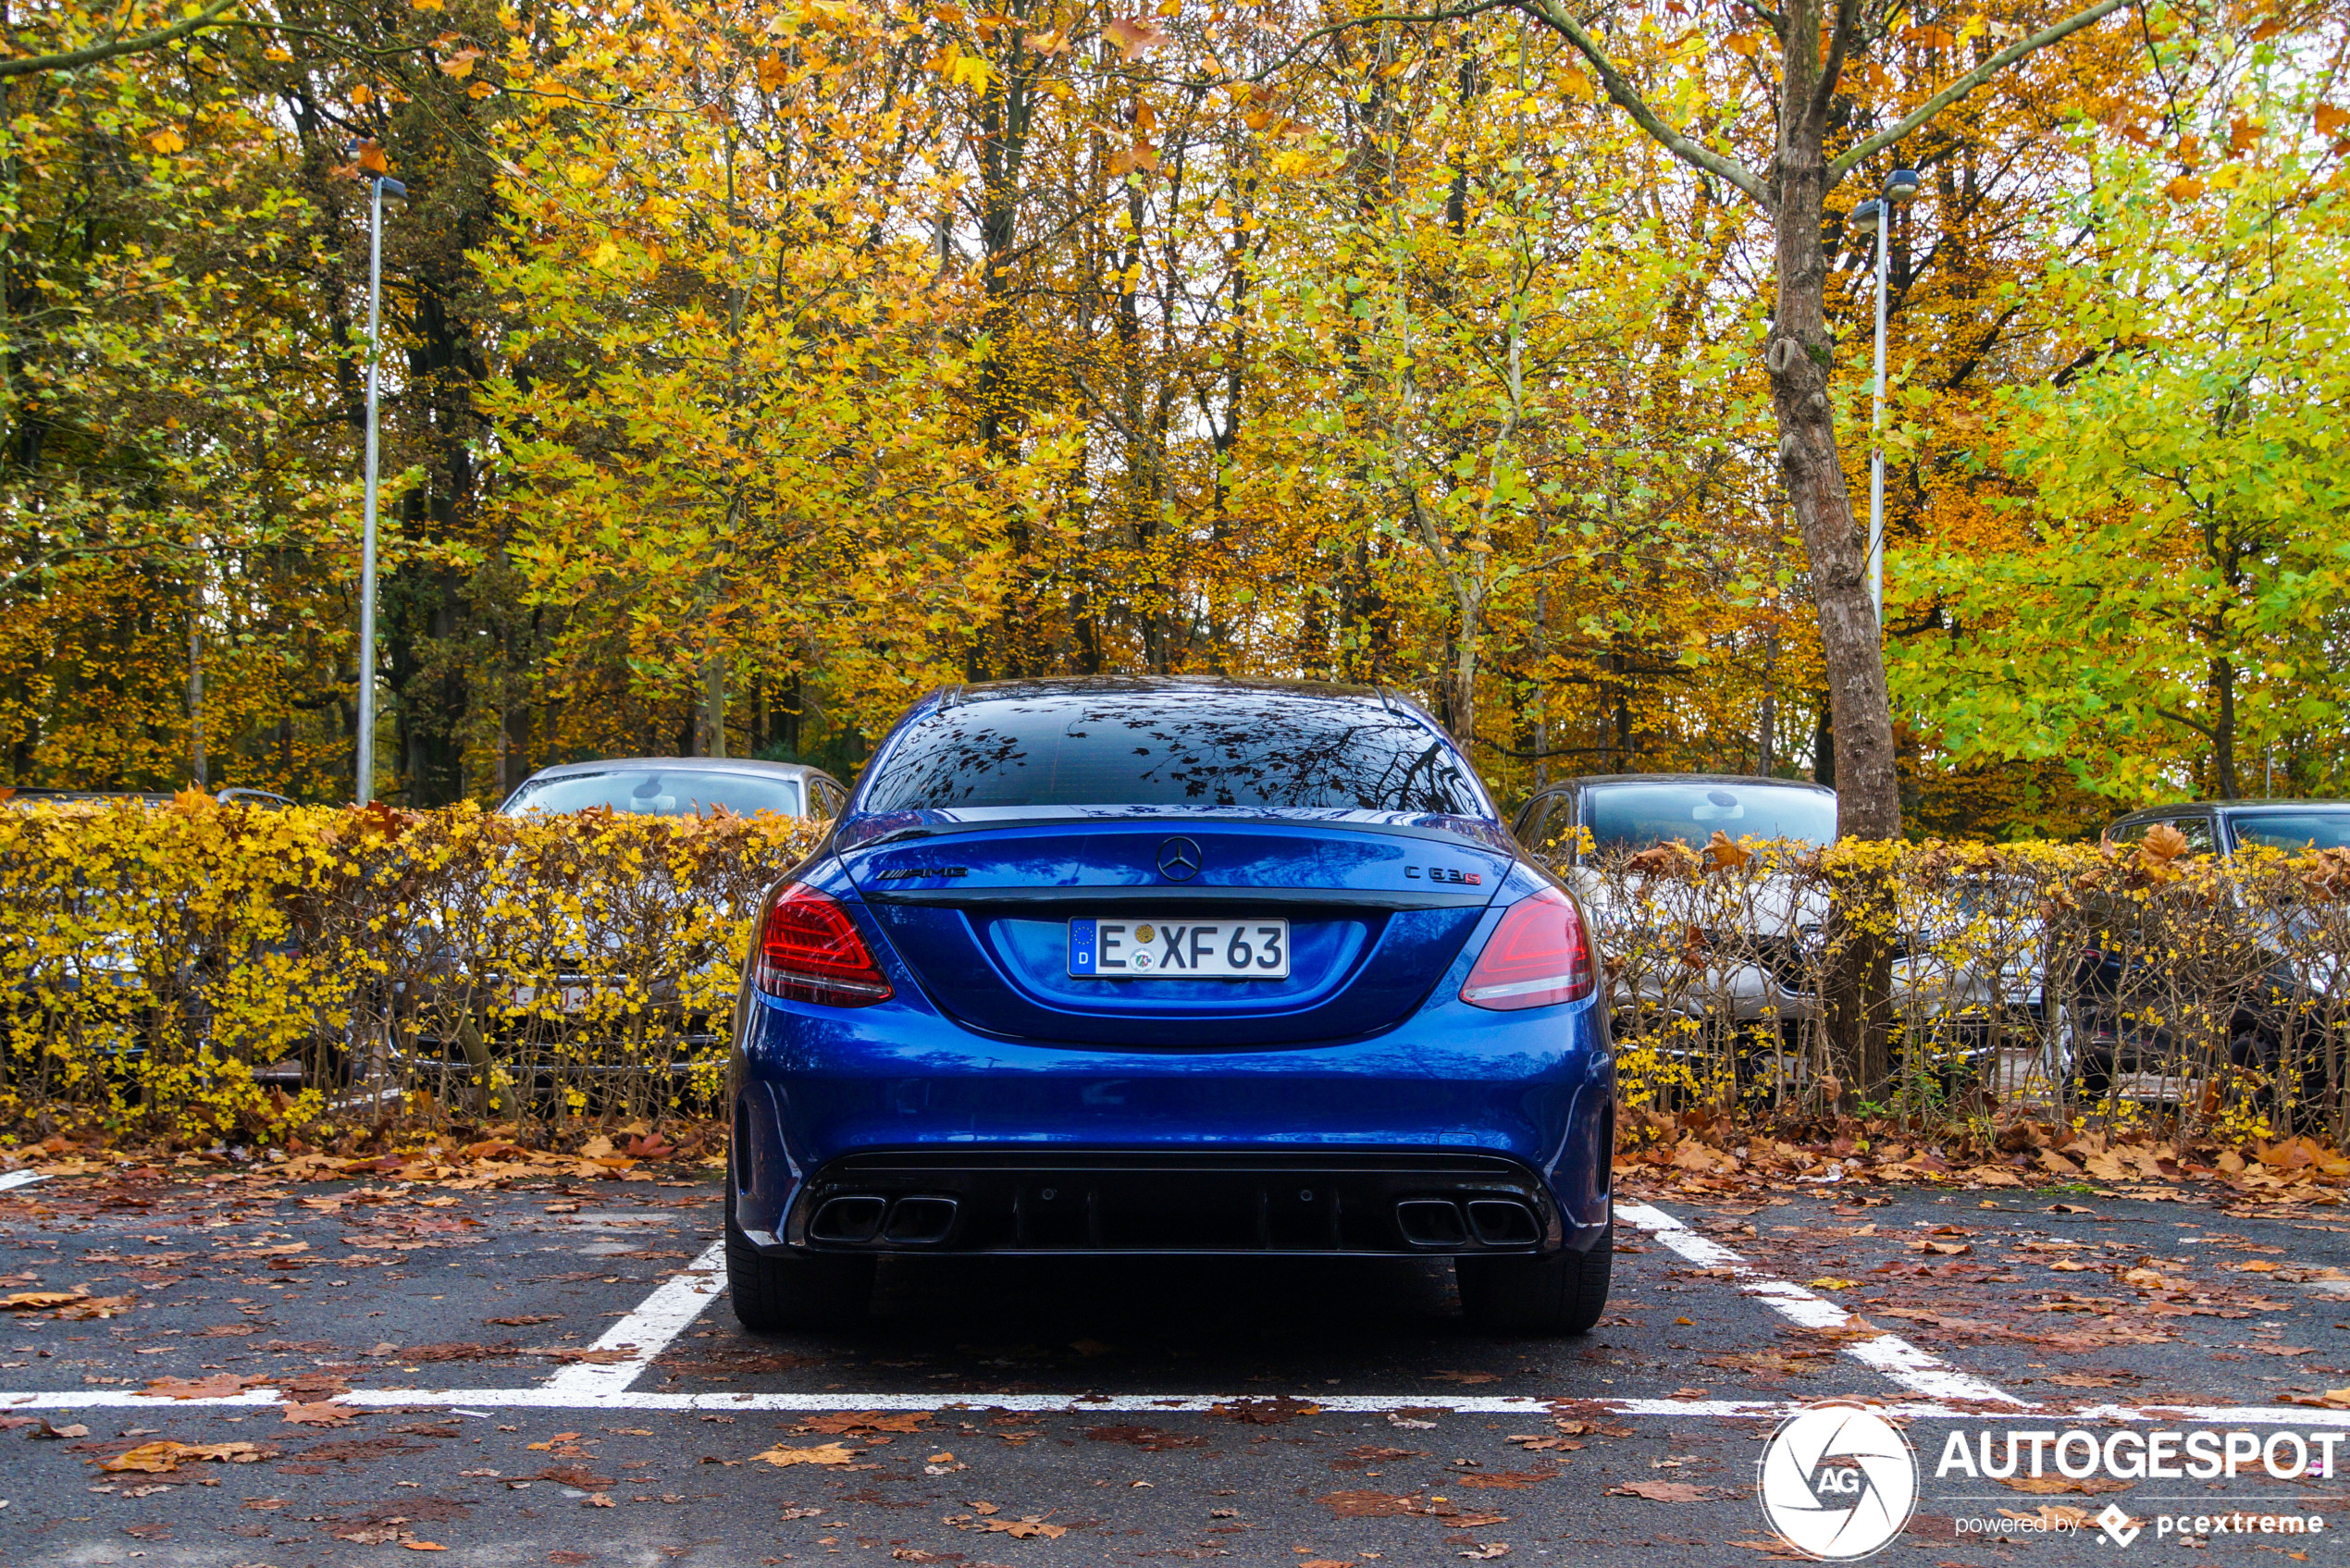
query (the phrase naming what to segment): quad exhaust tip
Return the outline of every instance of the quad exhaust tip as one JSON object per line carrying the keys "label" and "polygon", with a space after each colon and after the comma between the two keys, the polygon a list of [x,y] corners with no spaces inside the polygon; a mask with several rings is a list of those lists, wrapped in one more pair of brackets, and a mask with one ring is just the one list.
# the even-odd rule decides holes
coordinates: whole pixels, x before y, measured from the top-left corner
{"label": "quad exhaust tip", "polygon": [[940,1196],[906,1196],[893,1201],[878,1195],[862,1194],[835,1197],[825,1202],[813,1216],[807,1232],[810,1240],[827,1243],[861,1244],[883,1239],[893,1244],[934,1244],[945,1241],[952,1230],[958,1209],[957,1199]]}
{"label": "quad exhaust tip", "polygon": [[1395,1207],[1396,1221],[1406,1241],[1416,1246],[1458,1248],[1474,1239],[1479,1246],[1514,1248],[1536,1245],[1542,1236],[1540,1222],[1530,1207],[1515,1200],[1479,1197],[1463,1203],[1433,1198],[1399,1200]]}

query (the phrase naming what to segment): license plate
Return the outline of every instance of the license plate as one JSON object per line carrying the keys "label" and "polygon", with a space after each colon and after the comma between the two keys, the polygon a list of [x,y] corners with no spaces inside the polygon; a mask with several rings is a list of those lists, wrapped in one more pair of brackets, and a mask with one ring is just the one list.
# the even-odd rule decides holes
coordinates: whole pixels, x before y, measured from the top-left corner
{"label": "license plate", "polygon": [[1274,920],[1228,920],[1144,918],[1125,919],[1078,919],[1069,921],[1069,973],[1076,977],[1115,979],[1276,980],[1288,978],[1290,966],[1288,921]]}

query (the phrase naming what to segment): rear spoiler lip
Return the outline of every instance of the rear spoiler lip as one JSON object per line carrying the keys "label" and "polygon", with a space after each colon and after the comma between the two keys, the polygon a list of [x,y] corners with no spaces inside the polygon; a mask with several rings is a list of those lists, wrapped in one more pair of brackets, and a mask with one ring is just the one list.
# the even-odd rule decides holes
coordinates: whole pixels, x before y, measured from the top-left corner
{"label": "rear spoiler lip", "polygon": [[1073,912],[1095,907],[1110,913],[1147,906],[1265,907],[1268,906],[1354,909],[1406,910],[1485,907],[1498,890],[1497,886],[1472,892],[1299,887],[1206,886],[1145,883],[1005,888],[972,887],[862,891],[861,896],[868,904],[971,907],[1009,905]]}
{"label": "rear spoiler lip", "polygon": [[1525,857],[1519,845],[1499,822],[1467,818],[1395,813],[1167,810],[1148,808],[1052,809],[982,821],[956,820],[942,812],[860,815],[840,821],[830,834],[829,846],[836,855],[910,840],[1017,830],[1087,825],[1157,828],[1178,833],[1185,823],[1204,827],[1243,826],[1312,829],[1470,844],[1512,861]]}

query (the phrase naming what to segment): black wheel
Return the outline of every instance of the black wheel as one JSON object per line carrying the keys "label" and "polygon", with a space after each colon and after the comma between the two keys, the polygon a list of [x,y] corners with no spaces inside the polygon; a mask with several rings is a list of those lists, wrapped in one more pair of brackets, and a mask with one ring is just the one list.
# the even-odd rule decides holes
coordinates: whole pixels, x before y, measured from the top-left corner
{"label": "black wheel", "polygon": [[1602,1317],[1609,1293],[1613,1249],[1613,1220],[1588,1253],[1565,1252],[1549,1257],[1508,1256],[1466,1256],[1456,1259],[1456,1274],[1465,1312],[1471,1323],[1485,1329],[1552,1335],[1580,1335],[1589,1332]]}
{"label": "black wheel", "polygon": [[757,1333],[842,1328],[862,1321],[870,1305],[876,1263],[873,1257],[761,1253],[733,1224],[731,1184],[726,1235],[726,1255],[729,1292],[735,1316],[747,1331]]}

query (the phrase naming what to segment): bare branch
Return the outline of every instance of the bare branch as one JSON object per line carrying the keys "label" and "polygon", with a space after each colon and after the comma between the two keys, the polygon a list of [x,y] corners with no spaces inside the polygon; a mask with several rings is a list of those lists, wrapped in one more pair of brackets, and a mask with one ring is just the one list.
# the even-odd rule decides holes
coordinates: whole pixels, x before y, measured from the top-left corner
{"label": "bare branch", "polygon": [[74,68],[122,56],[154,50],[215,25],[238,0],[215,0],[203,10],[175,24],[150,32],[68,52],[0,60],[0,79]]}
{"label": "bare branch", "polygon": [[1826,56],[1808,107],[1812,122],[1816,125],[1826,113],[1831,103],[1860,19],[1860,0],[1839,0]]}
{"label": "bare branch", "polygon": [[[1521,0],[1469,0],[1466,4],[1423,14],[1404,13],[1367,15],[1314,30],[1301,36],[1285,54],[1243,80],[1260,82],[1274,75],[1320,40],[1367,25],[1430,23],[1469,18],[1497,9],[1516,7]],[[1150,79],[1176,85],[1169,78]]]}
{"label": "bare branch", "polygon": [[2133,0],[2102,0],[2097,4],[2035,35],[2003,48],[1937,93],[1894,126],[1865,140],[1829,164],[1826,184],[1831,188],[1866,158],[1894,144],[1927,124],[1947,108],[1990,80],[2002,68],[2092,24],[2129,4]]}
{"label": "bare branch", "polygon": [[[1586,29],[1565,10],[1559,0],[1520,0],[1520,7],[1565,39],[1598,72],[1611,100],[1626,111],[1642,130],[1672,154],[1693,167],[1731,182],[1769,212],[1775,205],[1762,179],[1733,158],[1716,153],[1673,130],[1639,95],[1619,68],[1604,54]],[[2110,5],[2121,5],[2126,0],[2109,0]]]}

